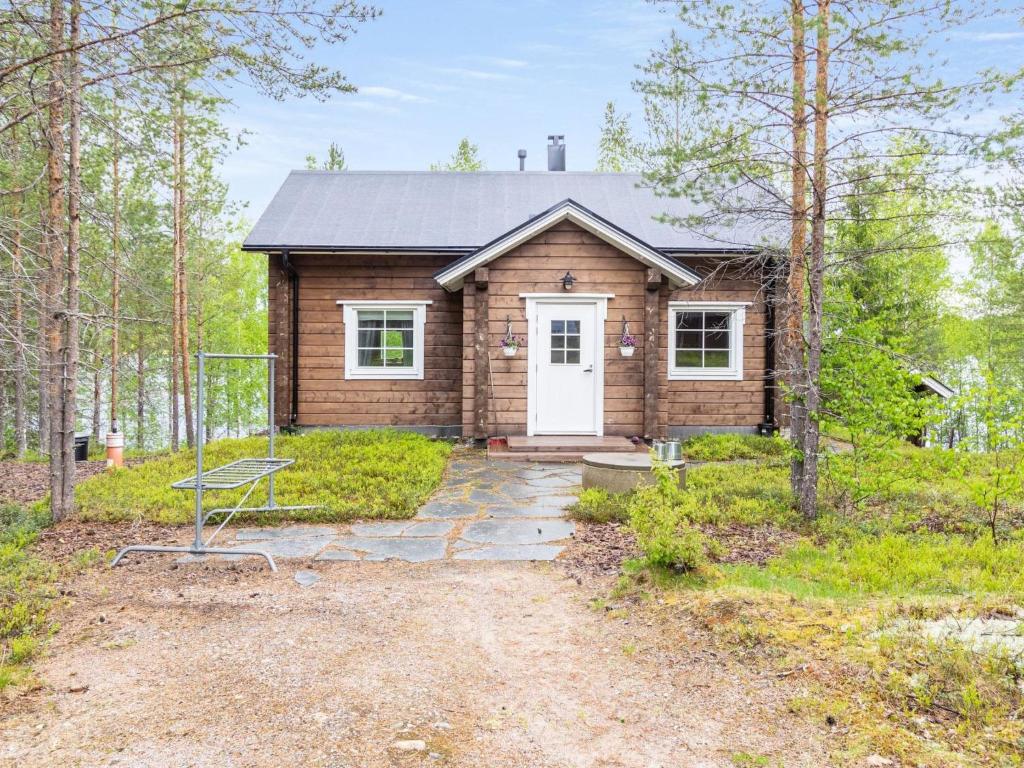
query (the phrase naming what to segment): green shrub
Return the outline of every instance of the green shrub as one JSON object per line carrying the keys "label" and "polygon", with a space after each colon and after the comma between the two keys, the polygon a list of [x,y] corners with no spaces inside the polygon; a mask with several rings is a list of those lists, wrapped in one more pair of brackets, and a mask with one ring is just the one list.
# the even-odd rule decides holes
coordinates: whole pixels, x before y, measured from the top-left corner
{"label": "green shrub", "polygon": [[687,459],[698,461],[724,461],[742,459],[783,458],[789,454],[789,443],[778,437],[764,437],[756,435],[727,433],[719,434],[708,433],[694,436],[686,440],[683,445],[683,452]]}
{"label": "green shrub", "polygon": [[24,664],[31,659],[39,645],[39,638],[49,630],[47,611],[55,595],[53,584],[56,574],[55,567],[31,554],[28,547],[35,541],[38,531],[49,522],[45,515],[15,506],[0,507],[0,691],[6,686],[20,681],[26,674]]}
{"label": "green shrub", "polygon": [[[275,475],[275,494],[278,505],[321,505],[316,509],[269,514],[257,512],[249,521],[274,522],[282,519],[330,522],[364,518],[410,518],[440,482],[451,445],[416,434],[391,430],[343,431],[322,430],[293,436],[280,436],[275,443],[278,457],[295,459],[295,464]],[[195,453],[189,450],[149,460],[141,465],[95,476],[76,486],[75,497],[81,519],[107,521],[145,519],[170,525],[190,522],[194,510],[192,492],[171,489],[170,484],[195,474]],[[204,467],[213,468],[241,458],[256,457],[266,454],[266,438],[257,437],[214,441],[204,447]],[[245,490],[244,489],[204,493],[209,508],[235,505]],[[267,502],[267,484],[264,480],[248,500],[246,506],[261,506]]]}
{"label": "green shrub", "polygon": [[674,472],[660,464],[655,466],[656,484],[638,489],[628,500],[628,510],[630,525],[636,536],[637,543],[648,565],[684,571],[697,570],[706,564],[710,556],[717,553],[716,545],[690,524],[695,512],[697,502],[694,496],[678,488]]}
{"label": "green shrub", "polygon": [[589,488],[581,492],[576,503],[569,507],[570,516],[574,519],[579,521],[596,523],[623,522],[628,521],[628,514],[627,507],[630,494],[612,494],[602,488]]}

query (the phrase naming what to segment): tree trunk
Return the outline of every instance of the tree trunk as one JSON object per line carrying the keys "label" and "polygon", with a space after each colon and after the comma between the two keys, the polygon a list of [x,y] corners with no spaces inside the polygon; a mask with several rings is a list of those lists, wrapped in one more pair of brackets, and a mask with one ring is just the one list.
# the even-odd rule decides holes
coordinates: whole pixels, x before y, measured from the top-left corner
{"label": "tree trunk", "polygon": [[175,228],[175,245],[179,275],[178,280],[179,298],[178,302],[179,320],[179,352],[186,435],[186,442],[190,448],[195,446],[195,432],[192,409],[191,394],[191,374],[189,350],[188,300],[187,275],[185,266],[186,256],[186,234],[185,131],[184,107],[183,99],[178,102],[175,117],[175,160],[177,196],[174,218]]}
{"label": "tree trunk", "polygon": [[795,501],[800,498],[803,473],[804,434],[806,426],[805,397],[806,393],[803,331],[806,229],[806,142],[807,138],[805,81],[806,77],[806,57],[803,0],[792,0],[793,78],[791,240],[785,304],[785,328],[782,346],[783,354],[784,379],[790,394],[790,433],[794,454],[791,464],[791,490]]}
{"label": "tree trunk", "polygon": [[121,222],[120,199],[119,116],[117,100],[117,93],[115,88],[113,108],[114,124],[112,140],[112,203],[113,207],[111,253],[111,293],[112,305],[110,399],[110,432],[115,433],[119,431],[118,417],[119,395],[120,331],[120,300],[121,296],[120,277],[120,234]]}
{"label": "tree trunk", "polygon": [[[69,131],[68,215],[69,223],[67,270],[65,368],[63,397],[62,451],[63,455],[62,514],[67,515],[73,511],[74,502],[73,495],[75,468],[74,442],[77,419],[77,379],[80,351],[79,326],[79,305],[81,197],[81,120],[82,106],[80,54],[72,51],[71,62],[70,124]],[[71,4],[70,23],[71,47],[77,46],[80,35],[81,4],[77,0]]]}
{"label": "tree trunk", "polygon": [[[27,448],[26,407],[27,395],[27,370],[23,295],[21,290],[14,290],[13,325],[12,331],[14,338],[14,444],[15,454],[19,459],[25,455]],[[27,284],[23,261],[21,216],[22,208],[22,196],[15,199],[15,207],[13,214],[12,270],[15,284]],[[12,134],[16,147],[17,143],[16,134]]]}
{"label": "tree trunk", "polygon": [[98,350],[94,350],[93,358],[94,368],[93,372],[92,413],[92,425],[91,430],[92,440],[98,445],[100,441],[101,425],[101,401],[102,397],[101,384],[101,376],[102,358]]}
{"label": "tree trunk", "polygon": [[825,240],[827,177],[828,87],[830,0],[817,0],[818,11],[815,91],[815,113],[813,200],[811,231],[811,245],[807,371],[807,417],[804,447],[804,470],[800,498],[800,509],[806,519],[813,519],[817,513],[817,498],[819,431],[818,413],[820,406],[820,378],[823,335],[823,282],[825,258]]}
{"label": "tree trunk", "polygon": [[138,334],[136,352],[136,443],[139,450],[145,450],[145,365],[144,336],[140,327]]}
{"label": "tree trunk", "polygon": [[[38,383],[38,433],[37,442],[38,452],[42,455],[49,455],[50,427],[50,409],[49,398],[50,370],[48,354],[48,329],[50,304],[49,291],[49,276],[41,284],[37,322],[38,329],[36,342],[39,361]],[[49,245],[48,223],[44,223],[42,242],[44,257],[48,257]],[[45,216],[42,221],[49,222]]]}
{"label": "tree trunk", "polygon": [[46,357],[45,361],[49,415],[48,422],[50,507],[53,520],[58,521],[64,517],[63,496],[62,418],[61,405],[63,366],[61,362],[62,318],[60,312],[64,271],[64,253],[61,223],[64,219],[64,185],[63,172],[64,146],[63,125],[65,96],[64,81],[64,55],[60,52],[64,46],[64,15],[63,0],[50,0],[50,48],[53,53],[50,65],[48,88],[47,167],[48,186],[47,237],[48,284],[47,288],[46,337]]}
{"label": "tree trunk", "polygon": [[179,368],[180,336],[180,270],[179,266],[180,250],[179,225],[179,187],[178,154],[180,146],[178,138],[179,124],[177,120],[176,105],[172,105],[172,147],[173,151],[172,162],[172,228],[173,234],[172,257],[172,297],[171,370],[170,383],[171,399],[170,404],[171,450],[177,452],[180,446],[179,421]]}

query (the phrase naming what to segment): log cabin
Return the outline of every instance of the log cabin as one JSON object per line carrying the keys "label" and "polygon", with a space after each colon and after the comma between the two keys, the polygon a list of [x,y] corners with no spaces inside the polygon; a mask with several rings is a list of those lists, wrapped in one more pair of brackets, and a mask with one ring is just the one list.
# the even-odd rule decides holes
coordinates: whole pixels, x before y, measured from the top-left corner
{"label": "log cabin", "polygon": [[275,418],[280,426],[354,428],[386,426],[444,436],[547,439],[551,445],[570,439],[677,438],[708,431],[767,432],[774,429],[776,408],[772,358],[773,312],[755,232],[732,230],[715,237],[663,222],[692,212],[684,201],[656,196],[639,174],[553,171],[541,172],[405,172],[293,171],[243,243],[244,250],[268,255],[270,351],[279,356]]}

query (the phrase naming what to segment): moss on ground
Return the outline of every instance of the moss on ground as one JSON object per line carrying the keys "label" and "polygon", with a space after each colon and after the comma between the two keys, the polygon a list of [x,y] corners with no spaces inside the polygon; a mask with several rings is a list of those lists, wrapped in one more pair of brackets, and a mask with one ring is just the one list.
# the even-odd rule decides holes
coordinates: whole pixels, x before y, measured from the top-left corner
{"label": "moss on ground", "polygon": [[[276,456],[295,459],[295,464],[277,473],[275,480],[275,494],[278,505],[319,505],[316,509],[269,514],[259,513],[247,520],[267,523],[289,520],[331,522],[379,518],[410,518],[439,484],[452,446],[447,442],[431,440],[421,435],[390,430],[353,431],[347,432],[326,430],[276,438]],[[138,466],[96,476],[76,486],[75,498],[79,516],[84,520],[97,521],[147,520],[168,525],[190,523],[194,510],[191,492],[171,489],[170,484],[195,474],[195,455],[191,450],[152,459]],[[266,456],[266,438],[222,439],[204,447],[204,465],[210,469],[241,458]],[[204,496],[210,507],[235,505],[245,489],[207,492]],[[248,507],[265,504],[267,483],[263,481],[247,502]],[[248,521],[241,515],[236,520]]]}

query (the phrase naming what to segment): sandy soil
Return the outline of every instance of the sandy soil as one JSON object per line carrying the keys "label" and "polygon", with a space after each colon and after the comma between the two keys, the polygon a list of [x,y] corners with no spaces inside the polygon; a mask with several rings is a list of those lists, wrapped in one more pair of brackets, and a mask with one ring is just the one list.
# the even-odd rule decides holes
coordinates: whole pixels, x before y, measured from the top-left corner
{"label": "sandy soil", "polygon": [[[313,566],[323,578],[312,587],[301,588],[292,577],[299,564],[286,560],[275,577],[255,562],[177,565],[156,556],[115,570],[94,569],[70,585],[70,602],[57,614],[62,626],[37,668],[45,686],[16,699],[0,702],[0,766],[301,766],[362,767],[411,765],[573,767],[728,766],[737,751],[769,755],[789,767],[826,765],[820,736],[785,713],[785,700],[798,692],[788,681],[761,678],[709,650],[692,627],[660,627],[654,613],[641,605],[615,612],[591,607],[592,598],[607,594],[607,579],[569,576],[559,564],[487,563],[324,563]],[[424,751],[401,751],[394,746],[401,740],[424,740]]]}

